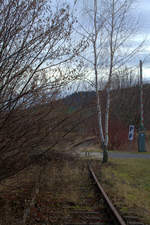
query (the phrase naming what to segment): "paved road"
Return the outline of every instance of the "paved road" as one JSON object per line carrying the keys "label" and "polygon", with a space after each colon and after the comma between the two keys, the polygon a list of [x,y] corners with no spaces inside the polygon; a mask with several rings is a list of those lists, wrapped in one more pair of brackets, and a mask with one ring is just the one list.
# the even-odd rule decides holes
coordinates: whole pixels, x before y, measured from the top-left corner
{"label": "paved road", "polygon": [[150,160],[150,154],[144,153],[124,153],[116,152],[118,153],[114,152],[109,152],[109,156],[113,158],[149,158]]}
{"label": "paved road", "polygon": [[[129,153],[125,152],[127,153],[122,152],[124,153],[118,152],[109,152],[109,157],[112,158],[145,158],[150,159],[150,154],[144,153]],[[90,152],[89,155],[91,157],[98,158],[102,158],[102,153],[98,152]],[[83,152],[79,153],[79,154],[84,157],[85,156],[87,156],[87,152]]]}

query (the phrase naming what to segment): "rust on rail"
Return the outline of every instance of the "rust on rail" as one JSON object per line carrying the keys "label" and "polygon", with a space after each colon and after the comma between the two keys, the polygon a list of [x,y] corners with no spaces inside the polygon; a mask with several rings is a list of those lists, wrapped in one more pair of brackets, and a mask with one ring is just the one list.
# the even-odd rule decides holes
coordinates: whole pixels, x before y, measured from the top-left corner
{"label": "rust on rail", "polygon": [[105,192],[103,188],[100,184],[91,166],[89,164],[89,170],[93,178],[96,183],[98,188],[102,194],[104,199],[106,202],[108,206],[116,220],[117,220],[118,224],[123,225],[127,225],[123,219],[120,215],[117,210],[114,206]]}

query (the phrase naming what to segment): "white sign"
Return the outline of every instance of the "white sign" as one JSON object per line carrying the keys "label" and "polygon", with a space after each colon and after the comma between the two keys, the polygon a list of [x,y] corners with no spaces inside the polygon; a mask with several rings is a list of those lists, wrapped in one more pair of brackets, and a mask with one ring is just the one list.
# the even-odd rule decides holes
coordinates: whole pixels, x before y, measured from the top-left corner
{"label": "white sign", "polygon": [[133,140],[134,136],[134,125],[129,125],[129,131],[128,138],[131,142]]}

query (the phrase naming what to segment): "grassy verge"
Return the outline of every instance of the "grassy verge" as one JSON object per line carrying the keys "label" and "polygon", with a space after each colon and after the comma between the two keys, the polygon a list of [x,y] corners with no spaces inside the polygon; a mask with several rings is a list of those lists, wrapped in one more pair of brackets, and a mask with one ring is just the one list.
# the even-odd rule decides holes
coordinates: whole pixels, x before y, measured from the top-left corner
{"label": "grassy verge", "polygon": [[108,164],[102,167],[102,178],[103,184],[110,197],[116,205],[119,208],[123,215],[127,215],[131,214],[138,215],[145,223],[150,224],[150,160],[146,159],[116,159],[114,160],[110,160]]}

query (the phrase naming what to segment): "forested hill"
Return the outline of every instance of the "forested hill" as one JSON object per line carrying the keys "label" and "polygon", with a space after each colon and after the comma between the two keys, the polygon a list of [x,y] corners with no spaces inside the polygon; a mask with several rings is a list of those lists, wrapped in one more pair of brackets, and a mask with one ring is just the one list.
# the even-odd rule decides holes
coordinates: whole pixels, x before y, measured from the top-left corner
{"label": "forested hill", "polygon": [[70,105],[70,104],[76,107],[83,106],[88,104],[92,102],[96,96],[95,92],[94,91],[90,91],[88,92],[76,92],[70,95],[69,95],[63,99],[65,103]]}
{"label": "forested hill", "polygon": [[[129,125],[130,124],[135,124],[137,128],[138,128],[140,117],[140,91],[138,86],[134,86],[136,87],[131,87],[118,89],[111,92],[111,119],[116,119],[124,122]],[[95,108],[96,104],[96,95],[94,91],[90,91],[88,92],[77,92],[70,95],[63,99],[64,103],[76,109],[77,108],[82,106],[83,107],[89,107],[89,111],[91,106]],[[145,125],[147,129],[150,129],[150,118],[149,114],[150,110],[150,84],[144,84],[143,87],[143,93],[144,115],[144,119]],[[106,95],[105,91],[101,91],[103,92],[100,92],[101,101],[103,102],[103,106],[102,110],[104,114],[104,110]]]}

